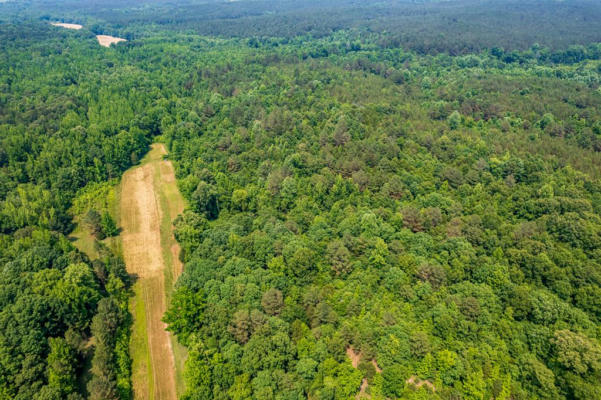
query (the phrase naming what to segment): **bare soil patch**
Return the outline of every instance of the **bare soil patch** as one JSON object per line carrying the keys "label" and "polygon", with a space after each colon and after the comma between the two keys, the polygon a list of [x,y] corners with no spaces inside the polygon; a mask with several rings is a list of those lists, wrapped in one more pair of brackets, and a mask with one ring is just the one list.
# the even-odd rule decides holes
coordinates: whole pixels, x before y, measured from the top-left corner
{"label": "bare soil patch", "polygon": [[369,387],[368,380],[365,378],[363,378],[359,394],[356,395],[356,400],[365,399],[371,399],[371,394],[370,396],[367,392],[368,385]]}
{"label": "bare soil patch", "polygon": [[361,354],[357,352],[356,353],[352,347],[348,347],[346,351],[347,355],[351,361],[353,368],[357,368],[361,359]]}
{"label": "bare soil patch", "polygon": [[371,362],[374,367],[376,372],[381,374],[382,370],[378,365],[375,359],[372,359]]}
{"label": "bare soil patch", "polygon": [[82,29],[83,26],[78,24],[66,23],[55,22],[51,22],[51,25],[65,28],[70,29],[78,30]]}
{"label": "bare soil patch", "polygon": [[111,36],[107,35],[97,35],[96,37],[100,45],[105,47],[109,47],[113,44],[114,44],[125,41],[127,40],[125,39]]}
{"label": "bare soil patch", "polygon": [[[351,361],[353,367],[357,369],[362,359],[362,355],[360,352],[356,352],[353,348],[349,346],[346,350],[347,355]],[[357,394],[356,399],[368,399],[372,397],[366,392],[369,386],[368,381],[365,377],[362,381],[360,388],[360,392]],[[382,369],[378,365],[375,359],[371,359],[371,363],[374,367],[374,368],[377,373],[381,373]]]}

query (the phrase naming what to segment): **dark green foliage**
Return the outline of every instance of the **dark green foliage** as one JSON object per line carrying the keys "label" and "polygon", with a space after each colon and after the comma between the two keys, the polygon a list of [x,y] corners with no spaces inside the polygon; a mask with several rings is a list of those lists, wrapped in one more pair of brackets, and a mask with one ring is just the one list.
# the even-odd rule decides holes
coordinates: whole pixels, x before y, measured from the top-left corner
{"label": "dark green foliage", "polygon": [[207,219],[211,220],[217,218],[219,211],[218,202],[217,198],[218,194],[212,185],[202,181],[200,181],[196,189],[192,194],[191,199],[193,205],[196,211],[205,215]]}
{"label": "dark green foliage", "polygon": [[83,216],[83,222],[87,227],[93,236],[100,240],[104,239],[106,236],[103,227],[101,217],[99,213],[95,209],[91,209]]}
{"label": "dark green foliage", "polygon": [[99,304],[97,313],[92,320],[91,329],[92,333],[97,341],[92,362],[92,370],[93,376],[88,385],[88,391],[90,395],[90,399],[118,399],[117,378],[114,369],[115,360],[114,349],[117,329],[122,322],[122,311],[116,301],[112,298],[104,298]]}
{"label": "dark green foliage", "polygon": [[[295,37],[305,35],[307,41],[329,35],[342,29],[351,29],[362,33],[343,41],[345,51],[356,52],[366,47],[361,39],[374,33],[379,33],[378,44],[385,48],[404,47],[423,54],[449,53],[455,55],[476,52],[485,48],[494,48],[494,54],[505,62],[520,61],[520,54],[514,50],[545,51],[541,46],[552,47],[557,50],[543,54],[557,62],[579,62],[591,55],[585,45],[601,40],[600,7],[597,1],[575,0],[561,2],[529,0],[459,0],[444,2],[434,0],[416,1],[385,0],[376,2],[345,0],[282,0],[275,2],[267,0],[231,2],[211,1],[178,3],[177,6],[168,6],[148,0],[137,0],[126,2],[111,0],[106,7],[98,8],[94,0],[76,1],[70,0],[50,5],[46,3],[28,5],[31,13],[62,19],[69,15],[79,21],[85,20],[97,22],[89,28],[94,33],[115,34],[130,39],[150,34],[144,28],[149,25],[171,31],[193,31],[201,35],[241,38],[241,45],[253,49],[280,45]],[[305,51],[307,55],[314,58],[332,55],[332,47],[320,45]],[[473,67],[479,65],[476,60],[467,58],[461,65]],[[390,73],[395,82],[403,82],[403,74]],[[182,81],[189,88],[193,84],[188,81]]]}

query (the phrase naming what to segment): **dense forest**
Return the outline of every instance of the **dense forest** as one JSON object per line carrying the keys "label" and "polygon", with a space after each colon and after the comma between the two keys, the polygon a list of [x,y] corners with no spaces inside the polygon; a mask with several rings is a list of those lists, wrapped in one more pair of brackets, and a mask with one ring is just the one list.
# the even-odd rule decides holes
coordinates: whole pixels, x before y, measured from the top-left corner
{"label": "dense forest", "polygon": [[[102,240],[120,233],[104,198],[125,170],[138,163],[154,140],[166,143],[179,187],[189,206],[173,225],[184,267],[163,320],[188,350],[183,399],[601,399],[601,25],[601,5],[591,1],[451,2],[261,1],[235,2],[134,2],[96,7],[90,2],[0,3],[0,399],[131,399],[129,340],[129,277],[120,254]],[[74,247],[72,232],[84,223],[95,236],[95,258]],[[117,34],[129,40],[107,49],[98,46],[93,34]],[[88,24],[76,32],[49,25],[56,20]]]}
{"label": "dense forest", "polygon": [[[555,49],[601,41],[601,8],[596,0],[455,0],[449,1],[427,0],[393,0],[371,1],[347,0],[246,0],[240,1],[202,0],[178,0],[177,4],[155,0],[131,0],[125,3],[115,0],[103,1],[101,7],[96,1],[86,0],[46,0],[33,2],[27,11],[43,18],[69,19],[87,22],[92,31],[119,32],[125,38],[143,37],[159,29],[222,37],[267,37],[290,38],[302,35],[313,37],[324,37],[336,32],[354,30],[356,34],[377,33],[381,47],[410,49],[420,54],[436,54],[442,52],[458,55],[495,47],[526,50],[535,44]],[[23,4],[15,2],[6,7],[21,16]]]}
{"label": "dense forest", "polygon": [[[600,193],[599,176],[599,93],[581,82],[545,77],[516,66],[499,64],[493,55],[475,56],[469,60],[408,58],[401,72],[390,65],[384,74],[368,73],[364,70],[378,67],[359,54],[332,60],[292,59],[252,55],[241,63],[231,61],[199,69],[188,85],[199,100],[179,125],[164,132],[177,166],[181,188],[192,207],[176,225],[176,236],[183,245],[186,268],[166,319],[172,329],[192,350],[188,364],[189,398],[352,398],[365,378],[372,398],[596,398],[600,396],[599,295]],[[361,354],[357,370],[352,367],[346,353]]]}

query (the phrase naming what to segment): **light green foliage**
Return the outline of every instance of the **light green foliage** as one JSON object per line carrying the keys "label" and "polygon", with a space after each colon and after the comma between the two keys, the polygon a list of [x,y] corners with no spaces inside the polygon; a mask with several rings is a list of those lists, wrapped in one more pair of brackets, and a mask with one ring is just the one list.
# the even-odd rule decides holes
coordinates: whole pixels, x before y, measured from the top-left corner
{"label": "light green foliage", "polygon": [[85,214],[90,208],[99,209],[103,211],[106,211],[114,200],[115,194],[115,188],[116,180],[109,180],[111,181],[93,182],[80,189],[76,196],[70,209],[70,213],[73,215],[78,215]]}
{"label": "light green foliage", "polygon": [[565,368],[581,375],[592,374],[598,374],[601,370],[601,346],[597,343],[582,335],[566,330],[560,330],[555,332],[552,342],[555,346],[557,361]]}
{"label": "light green foliage", "polygon": [[75,352],[63,338],[51,338],[49,341],[50,352],[48,356],[48,364],[49,368],[48,377],[48,384],[51,388],[58,389],[63,396],[73,392],[75,388],[75,374],[76,358]]}
{"label": "light green foliage", "polygon": [[193,332],[199,328],[203,321],[203,312],[205,305],[204,297],[202,292],[195,292],[185,288],[184,290],[176,291],[171,301],[171,306],[164,316],[164,320],[168,325],[168,329],[174,333],[180,335],[181,342],[185,344],[188,342],[187,332]]}
{"label": "light green foliage", "polygon": [[57,283],[54,289],[54,297],[63,301],[66,306],[70,308],[73,314],[79,318],[72,322],[73,326],[80,328],[84,328],[92,316],[97,302],[100,298],[100,294],[98,288],[95,278],[89,266],[83,263],[69,265],[65,270],[64,275]]}

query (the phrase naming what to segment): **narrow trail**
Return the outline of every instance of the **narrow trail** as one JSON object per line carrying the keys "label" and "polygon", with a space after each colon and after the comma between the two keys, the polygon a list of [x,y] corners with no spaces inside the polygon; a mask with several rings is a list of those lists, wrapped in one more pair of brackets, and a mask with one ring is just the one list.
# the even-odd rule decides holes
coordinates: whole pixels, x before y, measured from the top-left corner
{"label": "narrow trail", "polygon": [[133,361],[132,378],[135,399],[176,400],[178,385],[178,370],[182,363],[174,353],[174,338],[165,330],[166,326],[161,320],[167,306],[167,300],[173,284],[181,271],[181,264],[178,259],[179,250],[171,231],[171,222],[184,208],[183,200],[177,189],[173,167],[169,161],[163,160],[166,150],[162,144],[155,144],[140,166],[132,168],[123,176],[120,201],[123,251],[125,261],[128,272],[135,276],[136,280],[131,308],[134,319],[130,349]]}

